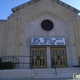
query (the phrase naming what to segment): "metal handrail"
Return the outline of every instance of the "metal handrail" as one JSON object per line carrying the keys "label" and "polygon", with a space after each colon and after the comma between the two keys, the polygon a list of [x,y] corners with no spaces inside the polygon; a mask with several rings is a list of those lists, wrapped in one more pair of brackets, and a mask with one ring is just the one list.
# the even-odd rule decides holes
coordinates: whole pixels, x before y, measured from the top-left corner
{"label": "metal handrail", "polygon": [[[29,63],[20,62],[20,58],[23,57],[23,58],[26,57],[33,57],[31,56],[3,56],[1,57],[2,61],[8,62],[6,61],[9,59],[12,59],[12,61],[10,60],[12,62],[13,62],[16,66],[17,64],[19,69],[19,65],[22,64],[31,64],[29,65],[33,64],[31,62]],[[15,66],[15,68],[16,68],[16,67]],[[31,68],[32,70],[32,67]]]}

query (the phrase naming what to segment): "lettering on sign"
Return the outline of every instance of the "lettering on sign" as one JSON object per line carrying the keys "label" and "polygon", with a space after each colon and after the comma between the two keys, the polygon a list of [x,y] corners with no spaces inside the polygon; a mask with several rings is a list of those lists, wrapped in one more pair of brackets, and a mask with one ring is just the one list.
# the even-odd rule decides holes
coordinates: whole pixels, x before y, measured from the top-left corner
{"label": "lettering on sign", "polygon": [[31,40],[31,45],[65,45],[65,38],[63,37],[32,37]]}

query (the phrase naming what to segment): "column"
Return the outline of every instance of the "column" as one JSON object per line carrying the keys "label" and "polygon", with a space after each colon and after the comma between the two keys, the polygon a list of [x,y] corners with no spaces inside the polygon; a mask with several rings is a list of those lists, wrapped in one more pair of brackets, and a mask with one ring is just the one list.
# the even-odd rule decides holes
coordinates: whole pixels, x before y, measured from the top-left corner
{"label": "column", "polygon": [[51,68],[51,58],[50,47],[48,47],[46,48],[47,56],[47,68]]}

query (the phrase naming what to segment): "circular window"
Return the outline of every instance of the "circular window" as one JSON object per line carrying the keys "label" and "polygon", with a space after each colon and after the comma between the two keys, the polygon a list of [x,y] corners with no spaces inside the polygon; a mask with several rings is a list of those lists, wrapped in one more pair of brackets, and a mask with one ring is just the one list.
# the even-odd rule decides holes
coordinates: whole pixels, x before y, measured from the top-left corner
{"label": "circular window", "polygon": [[43,30],[48,31],[52,30],[54,26],[52,21],[48,20],[44,20],[43,22],[42,20],[41,26]]}

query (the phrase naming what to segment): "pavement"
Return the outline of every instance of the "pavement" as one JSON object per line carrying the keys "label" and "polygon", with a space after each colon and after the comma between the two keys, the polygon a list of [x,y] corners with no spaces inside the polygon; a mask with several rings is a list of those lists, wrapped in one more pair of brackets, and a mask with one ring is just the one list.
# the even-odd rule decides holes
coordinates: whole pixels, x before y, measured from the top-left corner
{"label": "pavement", "polygon": [[[43,78],[39,79],[34,79],[22,78],[15,78],[11,79],[13,78],[1,79],[0,77],[0,80],[75,80],[73,79],[48,79],[50,78],[44,79],[46,78],[42,79]],[[78,80],[78,79],[77,78],[77,80]],[[80,80],[80,79],[79,78],[79,80]]]}

